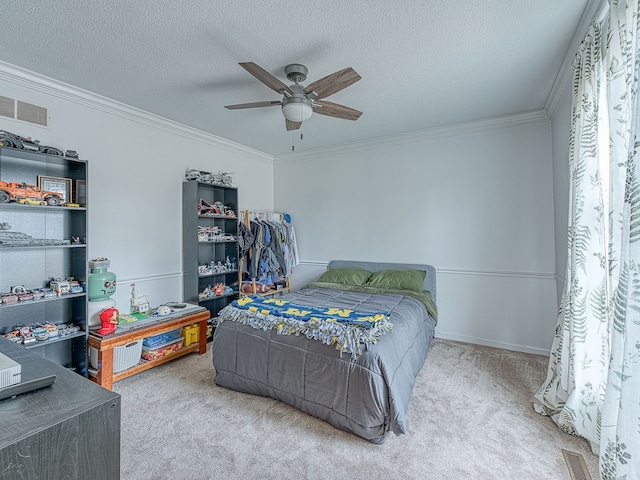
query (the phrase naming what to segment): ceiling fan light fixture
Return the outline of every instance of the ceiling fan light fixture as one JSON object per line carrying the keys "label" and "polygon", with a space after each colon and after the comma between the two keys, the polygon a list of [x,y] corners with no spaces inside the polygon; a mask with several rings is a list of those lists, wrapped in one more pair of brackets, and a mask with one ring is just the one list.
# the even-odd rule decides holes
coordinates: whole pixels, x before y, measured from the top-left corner
{"label": "ceiling fan light fixture", "polygon": [[[357,120],[363,113],[354,109],[324,100],[325,98],[338,92],[362,79],[353,68],[348,67],[333,73],[313,82],[306,86],[299,83],[306,79],[308,71],[306,66],[299,64],[290,64],[285,67],[287,78],[295,83],[288,86],[276,77],[258,65],[252,62],[243,62],[239,64],[264,85],[283,96],[282,100],[254,102],[224,106],[229,110],[269,107],[279,105],[286,120],[285,125],[287,131],[297,130],[301,128],[302,123],[310,118],[316,109],[317,113],[326,116],[349,120]],[[323,103],[315,103],[315,99],[320,101]]]}
{"label": "ceiling fan light fixture", "polygon": [[294,98],[296,97],[283,100],[282,111],[285,118],[290,121],[298,123],[307,120],[312,116],[313,110],[310,100],[302,98]]}

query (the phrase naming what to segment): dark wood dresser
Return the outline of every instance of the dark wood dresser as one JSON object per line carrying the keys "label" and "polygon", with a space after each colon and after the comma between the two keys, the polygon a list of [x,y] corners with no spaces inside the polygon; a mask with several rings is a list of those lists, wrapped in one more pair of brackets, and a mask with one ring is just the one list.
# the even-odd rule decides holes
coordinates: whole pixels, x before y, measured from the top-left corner
{"label": "dark wood dresser", "polygon": [[96,480],[120,479],[120,396],[101,387],[88,379],[46,359],[21,346],[0,337],[0,352],[23,365],[28,363],[56,375],[56,382],[49,387],[0,401],[0,479],[39,480],[43,479]]}

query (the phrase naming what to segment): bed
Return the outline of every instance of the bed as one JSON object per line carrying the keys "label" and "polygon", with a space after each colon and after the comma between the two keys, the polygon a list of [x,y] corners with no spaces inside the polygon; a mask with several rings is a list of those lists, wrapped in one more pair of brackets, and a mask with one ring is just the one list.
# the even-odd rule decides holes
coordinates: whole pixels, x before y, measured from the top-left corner
{"label": "bed", "polygon": [[[406,415],[416,378],[427,357],[437,320],[436,293],[436,272],[432,265],[363,262],[335,260],[330,262],[328,269],[318,280],[296,291],[272,298],[270,303],[251,307],[252,300],[245,297],[220,311],[213,339],[213,362],[216,372],[215,383],[220,386],[242,392],[273,398],[326,421],[337,428],[356,434],[372,443],[382,444],[388,431],[399,435],[407,432]],[[358,322],[331,325],[332,320],[320,323],[329,328],[340,328],[342,333],[327,333],[318,326],[311,332],[298,326],[311,323],[296,319],[289,321],[280,311],[263,309],[277,308],[278,300],[283,308],[296,307],[293,311],[306,313],[328,308],[327,312],[350,312],[369,322],[365,330],[350,336],[345,333],[356,323],[355,329],[362,327]],[[267,325],[261,322],[268,318],[278,320]],[[353,335],[359,343],[354,347]]]}

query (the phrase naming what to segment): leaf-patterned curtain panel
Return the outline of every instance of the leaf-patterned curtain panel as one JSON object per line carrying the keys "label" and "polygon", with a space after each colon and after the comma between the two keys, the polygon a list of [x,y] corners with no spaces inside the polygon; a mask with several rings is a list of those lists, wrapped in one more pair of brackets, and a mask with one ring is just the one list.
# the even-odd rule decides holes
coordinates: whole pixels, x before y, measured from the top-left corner
{"label": "leaf-patterned curtain panel", "polygon": [[638,99],[639,55],[639,0],[611,0],[608,15],[601,27],[596,21],[591,25],[575,59],[569,157],[570,183],[567,273],[554,341],[552,345],[547,378],[535,396],[534,408],[539,413],[551,416],[560,428],[569,433],[580,435],[589,441],[594,452],[600,455],[600,474],[604,480],[640,480],[640,152],[640,103]]}

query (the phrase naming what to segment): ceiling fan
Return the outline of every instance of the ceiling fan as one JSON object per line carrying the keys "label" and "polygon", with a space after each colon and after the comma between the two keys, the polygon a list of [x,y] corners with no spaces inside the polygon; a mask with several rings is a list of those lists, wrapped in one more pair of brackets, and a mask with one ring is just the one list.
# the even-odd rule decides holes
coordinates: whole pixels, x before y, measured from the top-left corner
{"label": "ceiling fan", "polygon": [[300,83],[306,79],[308,71],[306,66],[299,64],[291,64],[284,67],[287,78],[295,84],[288,86],[258,65],[252,62],[244,62],[239,64],[266,86],[283,95],[282,100],[257,102],[231,105],[224,106],[229,110],[265,107],[280,105],[284,116],[287,130],[296,130],[300,128],[303,121],[309,119],[314,112],[332,117],[356,121],[362,115],[360,111],[338,104],[324,100],[321,100],[353,84],[361,79],[357,72],[351,67],[335,72],[312,83],[305,87]]}

